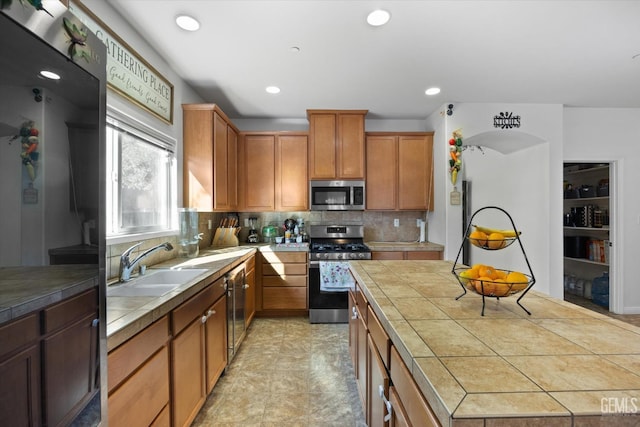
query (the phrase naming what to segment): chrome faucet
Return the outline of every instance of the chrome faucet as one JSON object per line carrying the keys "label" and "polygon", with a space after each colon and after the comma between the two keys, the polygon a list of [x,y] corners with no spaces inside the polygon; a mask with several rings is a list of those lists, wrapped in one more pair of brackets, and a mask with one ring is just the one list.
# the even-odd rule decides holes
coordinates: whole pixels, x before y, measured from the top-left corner
{"label": "chrome faucet", "polygon": [[144,242],[140,242],[132,246],[125,251],[123,253],[120,258],[119,273],[119,278],[120,282],[125,282],[130,280],[131,273],[139,262],[146,257],[157,250],[164,248],[167,252],[173,250],[173,246],[168,242],[163,243],[147,250],[131,261],[129,257],[131,253],[136,247],[140,246]]}

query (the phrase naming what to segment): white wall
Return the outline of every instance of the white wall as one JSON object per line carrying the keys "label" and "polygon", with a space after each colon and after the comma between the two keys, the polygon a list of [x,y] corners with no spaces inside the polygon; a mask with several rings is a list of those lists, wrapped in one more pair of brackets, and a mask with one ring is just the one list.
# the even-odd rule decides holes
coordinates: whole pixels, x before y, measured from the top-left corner
{"label": "white wall", "polygon": [[[151,65],[174,86],[173,117],[173,124],[168,124],[110,89],[107,93],[107,104],[118,109],[153,128],[174,138],[178,141],[177,171],[178,181],[178,204],[182,207],[182,126],[183,118],[181,104],[187,103],[214,102],[216,100],[204,100],[187,84],[177,75],[171,67],[140,34],[135,31],[108,3],[101,0],[83,0],[82,3]],[[153,7],[152,2],[149,7]]]}
{"label": "white wall", "polygon": [[614,274],[611,278],[614,289],[612,293],[613,305],[620,308],[619,312],[627,314],[640,314],[640,290],[637,284],[639,275],[633,267],[638,261],[640,234],[640,197],[636,187],[640,179],[640,171],[637,166],[640,161],[640,109],[566,108],[564,114],[564,145],[562,155],[565,162],[596,161],[604,161],[615,162],[616,171],[611,184],[611,192],[615,197],[611,198],[613,232],[611,239],[613,243],[612,258]]}
{"label": "white wall", "polygon": [[[461,190],[460,181],[468,178],[472,183],[472,210],[487,206],[498,206],[509,212],[518,228],[523,231],[522,242],[536,279],[535,289],[556,297],[562,297],[562,188],[562,105],[503,104],[454,104],[452,116],[443,115],[445,107],[430,116],[426,121],[436,132],[434,143],[435,178],[437,182],[435,211],[430,217],[429,234],[431,240],[445,245],[445,259],[454,260],[462,242],[462,206],[449,204],[449,196],[453,187],[448,170],[448,142],[454,129],[462,129],[463,145],[473,145],[474,138],[482,141],[482,145],[492,144],[492,135],[502,144],[511,140],[518,145],[518,150],[510,154],[502,154],[486,148],[484,156],[477,151],[465,150],[462,155],[463,167],[458,179],[457,189]],[[504,251],[472,254],[472,262],[488,261],[487,256],[496,267],[526,270],[522,261],[520,249],[514,246]],[[493,128],[493,117],[501,112],[510,112],[521,117],[521,126],[516,130]],[[546,141],[535,146],[531,141]],[[496,222],[497,228],[507,228]]]}

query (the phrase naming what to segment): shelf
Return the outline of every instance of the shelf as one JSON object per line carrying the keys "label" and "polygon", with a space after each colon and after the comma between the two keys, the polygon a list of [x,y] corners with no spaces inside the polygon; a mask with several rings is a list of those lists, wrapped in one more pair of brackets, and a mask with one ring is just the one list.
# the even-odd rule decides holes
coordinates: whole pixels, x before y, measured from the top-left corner
{"label": "shelf", "polygon": [[608,200],[610,196],[600,196],[598,197],[578,198],[565,198],[562,200],[566,202],[569,201],[573,202],[594,201],[601,201]]}
{"label": "shelf", "polygon": [[609,165],[603,165],[605,166],[600,166],[572,171],[564,171],[564,175],[577,175],[598,171],[604,171],[609,169]]}
{"label": "shelf", "polygon": [[562,228],[566,230],[587,231],[605,231],[607,232],[611,230],[608,226],[604,227],[587,227],[569,226],[565,226]]}
{"label": "shelf", "polygon": [[607,266],[608,268],[609,264],[608,263],[604,263],[593,261],[586,259],[580,258],[564,257],[564,260],[568,260],[577,262],[582,263],[596,265],[603,266]]}

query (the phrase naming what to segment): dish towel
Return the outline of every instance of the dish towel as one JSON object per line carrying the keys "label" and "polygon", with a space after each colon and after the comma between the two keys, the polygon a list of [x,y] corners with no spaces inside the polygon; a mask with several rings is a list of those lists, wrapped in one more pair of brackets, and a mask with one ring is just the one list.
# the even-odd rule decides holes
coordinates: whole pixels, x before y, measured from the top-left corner
{"label": "dish towel", "polygon": [[355,289],[355,281],[349,270],[349,262],[331,262],[321,261],[319,265],[320,275],[320,290],[327,292],[345,292],[351,289]]}

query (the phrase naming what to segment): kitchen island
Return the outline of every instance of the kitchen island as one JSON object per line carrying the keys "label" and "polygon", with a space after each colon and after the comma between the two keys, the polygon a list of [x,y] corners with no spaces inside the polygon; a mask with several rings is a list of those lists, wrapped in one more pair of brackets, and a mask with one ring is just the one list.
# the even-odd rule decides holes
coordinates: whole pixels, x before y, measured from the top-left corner
{"label": "kitchen island", "polygon": [[640,418],[640,328],[531,290],[520,302],[531,312],[530,316],[516,304],[516,296],[497,299],[488,297],[484,316],[480,315],[482,296],[469,292],[457,301],[462,289],[451,271],[453,264],[447,261],[353,261],[350,268],[367,300],[442,426],[479,426],[491,425],[518,426],[639,425]]}

